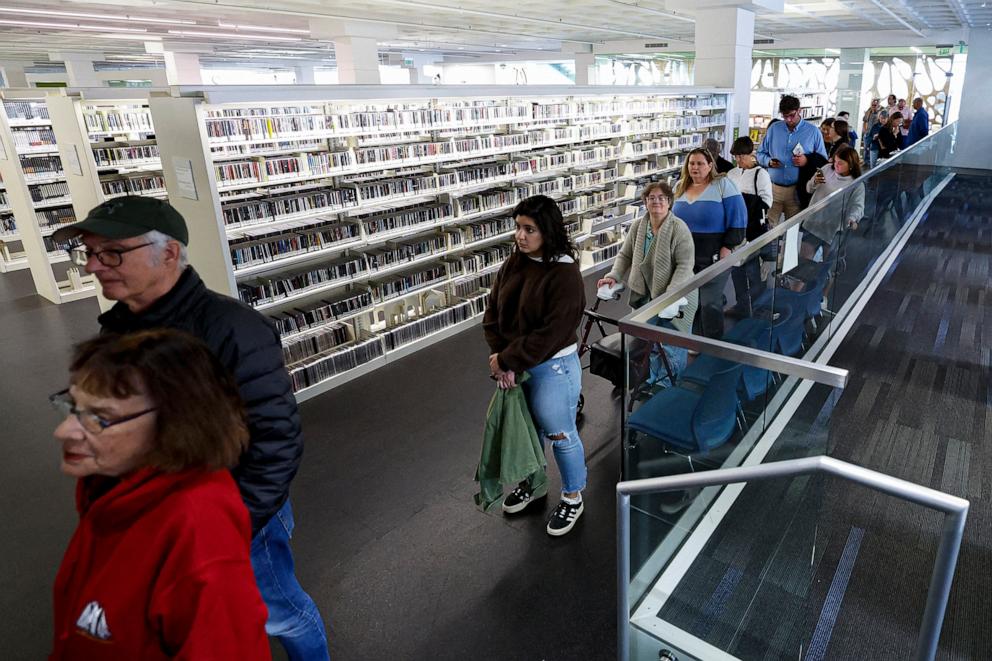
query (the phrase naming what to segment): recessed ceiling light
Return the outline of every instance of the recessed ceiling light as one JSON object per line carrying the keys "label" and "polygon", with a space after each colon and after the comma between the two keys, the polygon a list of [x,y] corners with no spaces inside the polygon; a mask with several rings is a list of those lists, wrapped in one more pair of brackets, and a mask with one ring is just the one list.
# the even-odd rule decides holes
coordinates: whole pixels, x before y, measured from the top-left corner
{"label": "recessed ceiling light", "polygon": [[252,31],[261,31],[296,34],[310,34],[309,30],[305,29],[270,27],[256,26],[218,22],[218,26],[222,28]]}
{"label": "recessed ceiling light", "polygon": [[102,26],[72,23],[59,23],[39,21],[28,21],[0,19],[0,25],[6,25],[32,27],[41,27],[71,30],[82,30],[116,32],[137,33],[144,33],[148,31],[143,28],[125,28],[109,26]]}
{"label": "recessed ceiling light", "polygon": [[86,18],[102,20],[138,22],[184,25],[195,25],[195,21],[190,20],[165,19],[114,14],[102,14],[44,9],[27,9],[16,7],[0,6],[0,12],[33,15],[78,18]]}
{"label": "recessed ceiling light", "polygon": [[168,30],[169,34],[180,36],[196,36],[226,38],[251,40],[274,41],[285,41],[298,42],[303,40],[297,37],[282,37],[262,35],[250,35],[234,33],[205,32],[201,31],[174,30]]}

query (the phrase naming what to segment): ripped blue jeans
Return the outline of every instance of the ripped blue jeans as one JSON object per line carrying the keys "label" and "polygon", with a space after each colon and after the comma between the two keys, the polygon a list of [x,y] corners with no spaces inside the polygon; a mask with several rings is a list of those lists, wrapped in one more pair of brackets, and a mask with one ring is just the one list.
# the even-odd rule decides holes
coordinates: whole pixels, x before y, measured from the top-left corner
{"label": "ripped blue jeans", "polygon": [[[551,440],[554,456],[561,475],[562,493],[575,493],[585,488],[587,475],[583,446],[576,427],[577,403],[581,388],[581,366],[577,352],[560,358],[552,358],[528,370],[531,378],[523,384],[527,402],[543,447],[546,440]],[[564,439],[551,438],[563,434]]]}

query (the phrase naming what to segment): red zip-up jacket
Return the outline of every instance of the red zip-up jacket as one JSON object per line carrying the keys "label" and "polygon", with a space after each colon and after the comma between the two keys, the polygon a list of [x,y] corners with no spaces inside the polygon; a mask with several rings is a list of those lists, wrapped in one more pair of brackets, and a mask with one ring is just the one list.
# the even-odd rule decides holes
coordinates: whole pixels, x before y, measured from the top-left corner
{"label": "red zip-up jacket", "polygon": [[229,471],[190,470],[169,474],[145,467],[115,483],[99,477],[80,480],[77,486],[77,506],[81,519],[60,566],[54,589],[54,644],[50,659],[234,659],[243,660],[271,659],[264,626],[268,614],[257,589],[249,558],[250,532],[249,515]]}

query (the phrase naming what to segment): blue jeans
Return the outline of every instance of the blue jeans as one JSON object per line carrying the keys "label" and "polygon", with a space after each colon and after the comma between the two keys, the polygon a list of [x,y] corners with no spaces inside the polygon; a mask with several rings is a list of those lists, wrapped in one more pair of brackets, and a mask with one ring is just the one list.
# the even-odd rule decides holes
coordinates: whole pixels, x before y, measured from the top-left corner
{"label": "blue jeans", "polygon": [[[576,427],[577,403],[581,389],[581,366],[577,352],[561,358],[552,358],[528,370],[530,377],[523,385],[529,408],[543,447],[546,438],[552,441],[553,452],[561,475],[563,493],[575,493],[585,488],[587,473],[583,446]],[[564,433],[565,438],[559,439],[551,438]]]}
{"label": "blue jeans", "polygon": [[[673,376],[677,379],[679,374],[687,367],[688,350],[680,346],[652,344],[650,358],[648,383],[668,388],[673,384],[669,377],[668,367],[671,368]],[[670,320],[663,320],[654,315],[648,322],[649,324],[673,330],[677,330]],[[668,363],[667,368],[661,356],[663,350]]]}
{"label": "blue jeans", "polygon": [[251,543],[250,557],[259,591],[268,609],[267,634],[278,639],[292,661],[328,660],[329,656],[327,639],[323,622],[314,602],[301,587],[295,576],[293,559],[289,544],[294,524],[290,503],[288,499],[285,504],[257,534]]}

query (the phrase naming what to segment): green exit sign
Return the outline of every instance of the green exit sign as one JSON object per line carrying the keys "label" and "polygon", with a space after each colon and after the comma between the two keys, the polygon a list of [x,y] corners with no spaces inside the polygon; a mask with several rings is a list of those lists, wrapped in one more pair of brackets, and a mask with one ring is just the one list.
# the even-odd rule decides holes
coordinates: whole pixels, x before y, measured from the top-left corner
{"label": "green exit sign", "polygon": [[937,56],[946,56],[951,55],[952,48],[953,47],[949,46],[944,47],[937,47]]}

